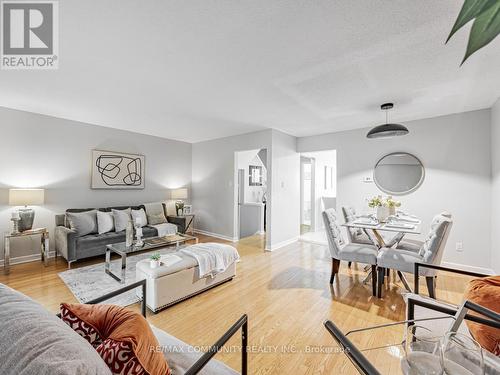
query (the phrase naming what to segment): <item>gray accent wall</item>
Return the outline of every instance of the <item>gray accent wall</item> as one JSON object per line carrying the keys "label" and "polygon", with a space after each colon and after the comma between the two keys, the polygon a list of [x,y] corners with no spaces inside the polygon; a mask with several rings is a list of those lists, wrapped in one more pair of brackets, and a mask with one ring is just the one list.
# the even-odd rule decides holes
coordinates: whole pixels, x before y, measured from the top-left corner
{"label": "gray accent wall", "polygon": [[[372,176],[374,164],[384,155],[392,152],[401,151],[412,153],[422,161],[426,172],[425,180],[418,190],[408,195],[399,197],[403,204],[402,208],[417,215],[423,219],[421,239],[428,232],[432,217],[445,209],[453,214],[454,224],[448,241],[443,260],[450,266],[458,265],[477,271],[491,270],[491,250],[490,240],[492,205],[491,190],[491,137],[490,109],[443,116],[404,123],[411,132],[407,136],[388,139],[367,139],[366,134],[369,129],[364,129],[298,138],[298,152],[306,152],[337,149],[337,208],[347,205],[351,205],[361,212],[367,212],[365,198],[382,193],[375,184],[363,182],[363,177]],[[463,252],[455,251],[457,241],[463,243]],[[496,145],[500,146],[500,139]],[[500,171],[500,162],[497,167]]]}
{"label": "gray accent wall", "polygon": [[[10,217],[13,207],[8,206],[8,189],[14,187],[33,187],[46,189],[45,204],[41,207],[36,207],[35,227],[47,226],[53,236],[54,215],[70,207],[77,208],[135,204],[148,202],[163,201],[169,199],[169,189],[191,185],[191,144],[150,136],[15,110],[0,108],[0,124],[2,144],[0,151],[0,229],[2,233],[11,230]],[[90,190],[91,149],[99,149],[145,155],[145,190]],[[39,251],[38,239],[18,239],[11,250],[11,257],[29,256]],[[3,242],[0,253],[0,259],[3,259]]]}

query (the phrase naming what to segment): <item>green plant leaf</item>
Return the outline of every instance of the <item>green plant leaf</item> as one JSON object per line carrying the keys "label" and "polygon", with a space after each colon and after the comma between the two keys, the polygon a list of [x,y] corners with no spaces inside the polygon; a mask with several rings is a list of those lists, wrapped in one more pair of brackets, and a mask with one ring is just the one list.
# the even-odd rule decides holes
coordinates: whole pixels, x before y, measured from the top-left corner
{"label": "green plant leaf", "polygon": [[473,19],[477,17],[499,2],[499,0],[465,0],[460,12],[450,33],[445,43],[447,43],[454,34],[462,27],[466,24]]}
{"label": "green plant leaf", "polygon": [[461,64],[465,62],[469,56],[492,41],[500,32],[500,1],[496,1],[495,5],[484,12],[480,16],[476,18],[470,32],[466,53]]}

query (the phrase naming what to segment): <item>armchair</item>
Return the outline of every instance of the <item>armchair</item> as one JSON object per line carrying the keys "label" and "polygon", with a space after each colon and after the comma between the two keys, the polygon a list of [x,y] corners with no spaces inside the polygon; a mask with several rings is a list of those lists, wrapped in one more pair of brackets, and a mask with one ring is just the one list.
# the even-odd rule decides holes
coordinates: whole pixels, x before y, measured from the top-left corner
{"label": "armchair", "polygon": [[339,269],[341,260],[349,262],[356,262],[371,265],[372,271],[372,293],[375,297],[376,291],[376,281],[377,247],[373,245],[365,244],[346,243],[344,239],[340,228],[338,224],[336,211],[333,208],[325,210],[322,214],[328,240],[329,248],[332,259],[332,268],[330,280],[330,284],[333,284],[334,279]]}
{"label": "armchair", "polygon": [[[430,231],[426,239],[423,243],[418,252],[408,250],[388,248],[382,248],[377,257],[378,273],[378,281],[377,294],[380,299],[382,296],[382,284],[384,280],[385,269],[391,269],[396,270],[399,276],[408,290],[410,289],[402,272],[413,273],[415,263],[421,263],[439,265],[441,261],[445,247],[453,222],[450,215],[445,215],[442,213],[435,216],[432,222]],[[433,299],[435,296],[435,284],[436,272],[432,269],[420,271],[425,276],[429,294]]]}

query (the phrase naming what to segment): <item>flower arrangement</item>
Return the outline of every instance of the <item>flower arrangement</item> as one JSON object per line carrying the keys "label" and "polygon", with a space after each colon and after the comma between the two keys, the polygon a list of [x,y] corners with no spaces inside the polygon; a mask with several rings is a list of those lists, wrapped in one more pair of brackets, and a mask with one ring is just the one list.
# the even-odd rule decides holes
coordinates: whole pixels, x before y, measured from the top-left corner
{"label": "flower arrangement", "polygon": [[388,196],[385,202],[387,206],[387,207],[392,208],[396,208],[401,206],[401,202],[393,199],[392,196]]}
{"label": "flower arrangement", "polygon": [[394,208],[399,207],[401,206],[401,202],[396,200],[391,196],[387,196],[385,199],[382,195],[378,195],[368,200],[368,205],[370,208],[385,207]]}
{"label": "flower arrangement", "polygon": [[381,207],[384,205],[384,201],[381,195],[377,195],[379,196],[372,197],[369,201],[368,199],[368,206],[371,208]]}

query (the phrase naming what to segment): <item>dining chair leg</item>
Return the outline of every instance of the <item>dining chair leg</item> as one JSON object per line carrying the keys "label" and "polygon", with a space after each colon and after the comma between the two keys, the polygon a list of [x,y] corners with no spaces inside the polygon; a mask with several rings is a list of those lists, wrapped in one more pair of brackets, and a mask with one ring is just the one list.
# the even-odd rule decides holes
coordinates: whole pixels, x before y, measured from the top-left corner
{"label": "dining chair leg", "polygon": [[435,299],[435,278],[431,276],[427,276],[426,278],[426,282],[429,295],[431,298]]}
{"label": "dining chair leg", "polygon": [[371,269],[372,269],[371,273],[372,281],[372,295],[375,297],[377,293],[376,291],[377,281],[377,272],[376,265],[372,265]]}
{"label": "dining chair leg", "polygon": [[340,264],[340,260],[332,258],[332,268],[330,280],[330,284],[333,284],[334,278],[335,276],[338,272]]}
{"label": "dining chair leg", "polygon": [[397,275],[398,275],[406,290],[411,293],[412,291],[405,276],[404,275],[401,271],[397,271]]}
{"label": "dining chair leg", "polygon": [[378,268],[377,287],[377,294],[378,298],[382,298],[382,284],[384,279],[385,273],[385,269],[381,267]]}

